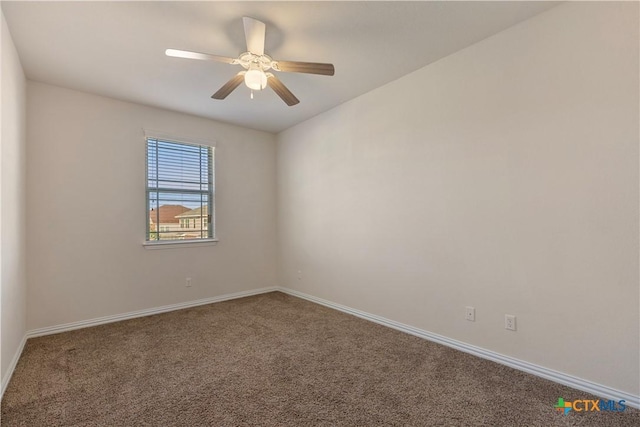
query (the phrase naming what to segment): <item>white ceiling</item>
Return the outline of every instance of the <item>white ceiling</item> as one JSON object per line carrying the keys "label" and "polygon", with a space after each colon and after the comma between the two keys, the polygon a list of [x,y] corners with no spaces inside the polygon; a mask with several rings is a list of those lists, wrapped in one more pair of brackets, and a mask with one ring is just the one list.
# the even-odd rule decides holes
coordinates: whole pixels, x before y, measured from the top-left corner
{"label": "white ceiling", "polygon": [[[424,66],[559,4],[548,2],[101,2],[2,2],[2,7],[27,77],[34,80],[120,99],[197,115],[265,131],[278,132]],[[233,57],[246,50],[241,16],[255,17],[267,24],[265,52],[275,59],[333,63],[337,69],[334,77],[277,72],[279,78],[302,102],[289,108],[269,88],[256,94],[250,101],[248,88],[241,84],[224,102],[209,97],[242,68],[226,64],[166,57],[163,52],[169,47]]]}

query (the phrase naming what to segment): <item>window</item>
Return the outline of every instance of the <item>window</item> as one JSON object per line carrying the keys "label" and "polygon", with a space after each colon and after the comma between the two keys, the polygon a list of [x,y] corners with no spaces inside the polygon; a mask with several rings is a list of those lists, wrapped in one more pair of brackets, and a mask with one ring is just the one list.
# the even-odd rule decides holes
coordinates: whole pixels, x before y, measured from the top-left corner
{"label": "window", "polygon": [[[212,219],[214,211],[214,147],[182,142],[147,136],[146,142],[147,146],[146,166],[147,174],[146,203],[148,216],[147,220],[146,241],[151,242],[214,239],[214,223]],[[194,228],[188,228],[191,219],[193,219]]]}

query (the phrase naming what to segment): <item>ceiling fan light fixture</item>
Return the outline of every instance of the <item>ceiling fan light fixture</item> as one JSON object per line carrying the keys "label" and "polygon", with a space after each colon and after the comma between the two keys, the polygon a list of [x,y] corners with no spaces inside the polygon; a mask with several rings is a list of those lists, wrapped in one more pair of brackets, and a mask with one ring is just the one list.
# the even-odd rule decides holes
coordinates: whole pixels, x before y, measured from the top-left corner
{"label": "ceiling fan light fixture", "polygon": [[251,90],[251,99],[253,99],[253,91],[259,91],[264,89],[268,86],[290,107],[300,102],[291,92],[270,70],[286,72],[333,76],[335,71],[333,64],[292,61],[276,61],[264,53],[265,37],[265,24],[253,18],[243,16],[243,22],[247,47],[247,51],[241,54],[236,59],[232,58],[196,52],[171,49],[165,51],[166,55],[182,58],[214,61],[240,66],[244,69],[227,81],[211,98],[219,100],[224,99],[244,81],[246,86]]}
{"label": "ceiling fan light fixture", "polygon": [[246,86],[253,90],[260,90],[264,89],[267,85],[267,75],[262,70],[254,68],[247,71],[244,76],[244,79]]}

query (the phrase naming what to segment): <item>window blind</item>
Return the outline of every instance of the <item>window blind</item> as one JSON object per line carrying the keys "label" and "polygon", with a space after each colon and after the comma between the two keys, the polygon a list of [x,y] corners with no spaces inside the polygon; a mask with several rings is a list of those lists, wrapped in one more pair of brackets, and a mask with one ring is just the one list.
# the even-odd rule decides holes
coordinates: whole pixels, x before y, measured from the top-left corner
{"label": "window blind", "polygon": [[214,234],[212,216],[213,212],[214,176],[213,148],[209,146],[163,140],[158,138],[147,138],[147,209],[148,215],[146,240],[185,240],[213,238]]}

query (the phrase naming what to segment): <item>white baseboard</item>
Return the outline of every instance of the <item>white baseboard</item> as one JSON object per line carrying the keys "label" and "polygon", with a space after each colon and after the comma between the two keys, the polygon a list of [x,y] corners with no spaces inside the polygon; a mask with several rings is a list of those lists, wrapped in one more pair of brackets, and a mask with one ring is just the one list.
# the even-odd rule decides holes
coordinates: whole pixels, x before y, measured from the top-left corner
{"label": "white baseboard", "polygon": [[10,381],[17,364],[26,344],[27,336],[25,335],[22,339],[15,353],[9,366],[7,371],[2,379],[1,383],[0,396],[0,402]]}
{"label": "white baseboard", "polygon": [[297,291],[286,288],[278,287],[278,291],[297,297],[349,314],[422,338],[431,341],[489,360],[499,363],[524,372],[607,399],[616,401],[624,400],[629,407],[640,408],[640,396],[638,396],[544,367],[485,349],[391,320],[372,314]]}
{"label": "white baseboard", "polygon": [[278,287],[268,287],[245,291],[181,303],[174,304],[131,312],[86,320],[58,325],[36,329],[27,332],[27,338],[35,337],[54,334],[89,327],[131,319],[183,309],[197,306],[241,298],[276,291]]}

